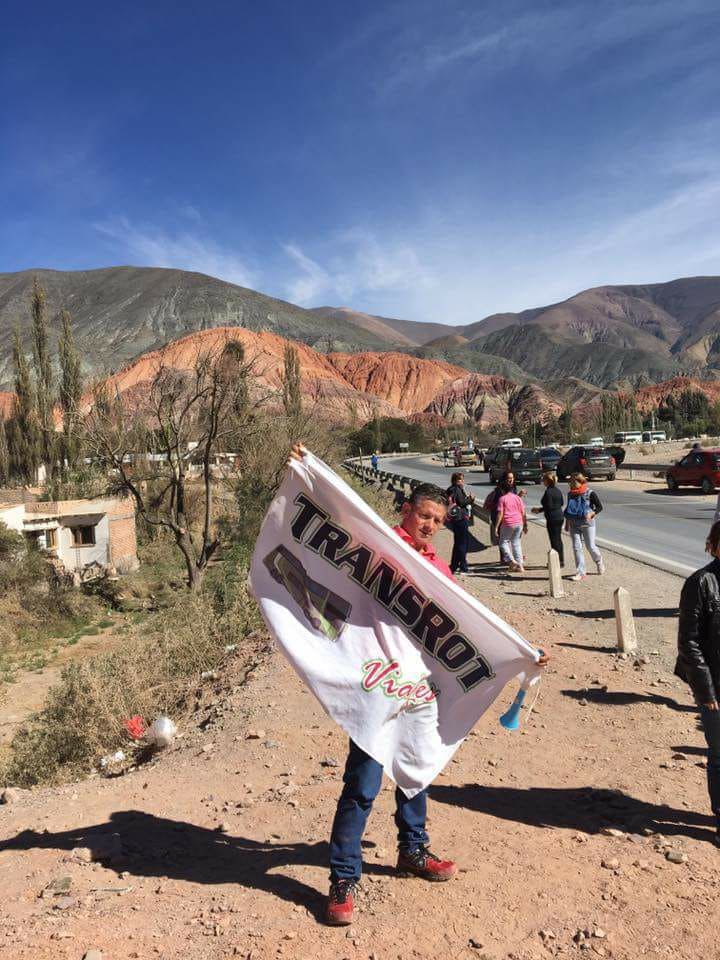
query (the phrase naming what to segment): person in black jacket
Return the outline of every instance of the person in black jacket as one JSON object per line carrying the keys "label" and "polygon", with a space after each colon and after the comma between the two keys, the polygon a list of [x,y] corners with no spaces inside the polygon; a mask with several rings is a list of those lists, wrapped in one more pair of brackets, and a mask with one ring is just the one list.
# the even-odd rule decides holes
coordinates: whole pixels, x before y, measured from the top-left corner
{"label": "person in black jacket", "polygon": [[720,711],[718,705],[718,694],[720,690],[720,521],[712,525],[705,547],[713,558],[709,564],[690,575],[683,586],[680,600],[678,634],[678,656],[674,673],[689,684],[700,711],[700,718],[708,747],[707,760],[707,779],[711,806],[717,822],[716,844],[720,845]]}
{"label": "person in black jacket", "polygon": [[467,552],[469,544],[469,522],[474,498],[472,494],[468,494],[464,486],[464,475],[458,471],[451,475],[451,485],[446,492],[450,501],[449,524],[453,533],[453,545],[450,568],[454,575],[457,571],[468,573]]}
{"label": "person in black jacket", "polygon": [[546,488],[539,507],[532,507],[532,513],[544,513],[550,545],[558,554],[561,568],[564,566],[564,557],[562,537],[562,530],[564,522],[564,516],[563,512],[564,502],[563,494],[557,486],[557,475],[552,471],[546,471],[543,475],[543,482]]}

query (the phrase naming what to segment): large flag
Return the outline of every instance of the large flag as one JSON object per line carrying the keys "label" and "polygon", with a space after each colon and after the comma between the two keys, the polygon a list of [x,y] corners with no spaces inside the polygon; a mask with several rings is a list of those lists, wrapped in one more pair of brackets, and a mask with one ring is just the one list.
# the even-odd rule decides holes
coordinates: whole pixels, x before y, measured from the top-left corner
{"label": "large flag", "polygon": [[432,782],[484,711],[488,709],[508,681],[516,677],[528,683],[538,675],[538,653],[515,630],[437,570],[387,526],[355,492],[323,462],[308,452],[301,461],[292,460],[284,481],[265,518],[252,559],[251,586],[272,636],[328,713],[364,751],[376,759],[409,798]]}

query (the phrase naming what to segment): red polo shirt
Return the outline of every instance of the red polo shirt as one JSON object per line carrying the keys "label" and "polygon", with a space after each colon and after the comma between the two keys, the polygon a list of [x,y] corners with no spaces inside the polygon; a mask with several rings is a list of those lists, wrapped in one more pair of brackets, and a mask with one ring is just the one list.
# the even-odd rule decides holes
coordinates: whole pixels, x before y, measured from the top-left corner
{"label": "red polo shirt", "polygon": [[409,534],[403,527],[398,525],[392,528],[395,533],[429,562],[434,567],[449,578],[453,580],[455,579],[448,565],[436,552],[434,547],[430,543],[426,544],[418,550],[415,542]]}

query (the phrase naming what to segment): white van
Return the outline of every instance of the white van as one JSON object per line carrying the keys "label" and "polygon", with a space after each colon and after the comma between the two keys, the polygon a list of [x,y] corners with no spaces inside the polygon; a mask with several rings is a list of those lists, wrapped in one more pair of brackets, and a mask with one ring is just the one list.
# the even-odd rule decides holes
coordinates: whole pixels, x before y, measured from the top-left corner
{"label": "white van", "polygon": [[513,437],[515,438],[508,438],[502,441],[501,446],[503,448],[521,448],[523,445],[521,438]]}
{"label": "white van", "polygon": [[604,441],[603,437],[591,437],[588,441],[588,446],[604,446]]}

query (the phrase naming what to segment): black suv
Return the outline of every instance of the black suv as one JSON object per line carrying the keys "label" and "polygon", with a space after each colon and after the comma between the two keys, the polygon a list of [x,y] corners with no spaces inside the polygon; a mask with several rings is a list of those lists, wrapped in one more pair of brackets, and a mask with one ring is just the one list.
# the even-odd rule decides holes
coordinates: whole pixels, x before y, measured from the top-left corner
{"label": "black suv", "polygon": [[565,482],[572,473],[579,472],[589,479],[598,479],[603,477],[609,480],[614,480],[616,475],[616,460],[604,447],[592,446],[573,446],[559,460],[556,467],[558,479]]}
{"label": "black suv", "polygon": [[554,447],[542,447],[537,450],[543,465],[543,469],[550,471],[555,470],[558,462],[561,458],[561,452]]}
{"label": "black suv", "polygon": [[504,448],[499,450],[489,468],[489,483],[497,483],[505,471],[509,470],[513,472],[517,481],[541,482],[544,466],[537,450],[521,448]]}

